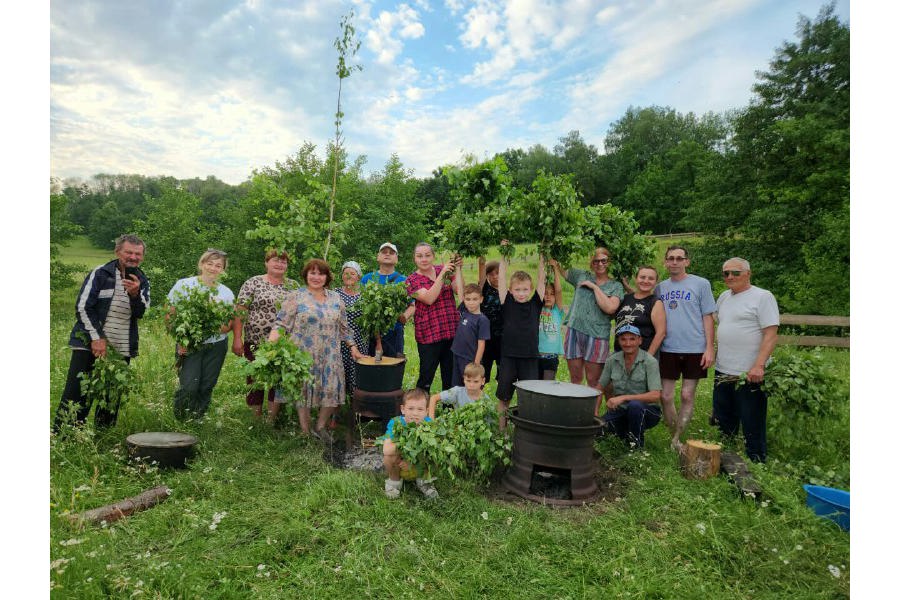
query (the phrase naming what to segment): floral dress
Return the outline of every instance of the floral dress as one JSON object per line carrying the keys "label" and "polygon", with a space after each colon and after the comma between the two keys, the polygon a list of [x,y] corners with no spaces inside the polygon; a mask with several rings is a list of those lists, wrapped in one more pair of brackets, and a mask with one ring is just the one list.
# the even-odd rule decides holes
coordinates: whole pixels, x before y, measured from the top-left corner
{"label": "floral dress", "polygon": [[[336,290],[345,306],[348,323],[354,341],[359,349],[363,349],[363,336],[356,322],[361,313],[361,309],[353,306],[361,299],[361,294],[349,294],[342,287]],[[352,357],[351,349],[346,345],[341,345],[341,353],[344,367],[346,388],[347,394],[352,394],[356,388],[356,365],[355,361]]]}
{"label": "floral dress", "polygon": [[287,296],[276,316],[274,326],[282,329],[298,347],[310,353],[313,361],[311,381],[304,385],[299,398],[285,397],[280,390],[276,392],[276,402],[296,401],[300,407],[335,407],[344,404],[345,382],[341,350],[342,341],[352,341],[344,304],[337,292],[327,289],[324,302],[317,302],[307,288],[301,288]]}

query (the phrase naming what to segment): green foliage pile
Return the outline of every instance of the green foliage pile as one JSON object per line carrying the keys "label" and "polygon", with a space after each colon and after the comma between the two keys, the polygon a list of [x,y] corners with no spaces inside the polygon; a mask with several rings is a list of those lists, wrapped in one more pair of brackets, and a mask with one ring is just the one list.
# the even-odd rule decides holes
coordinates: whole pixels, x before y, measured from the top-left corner
{"label": "green foliage pile", "polygon": [[405,311],[409,304],[409,298],[406,286],[403,282],[380,285],[377,280],[374,280],[362,287],[360,297],[356,305],[360,312],[356,322],[361,332],[369,336],[380,336],[389,331],[395,324],[399,315]]}
{"label": "green foliage pile", "polygon": [[190,353],[200,348],[205,340],[214,335],[220,333],[221,327],[235,317],[235,310],[232,304],[219,301],[213,290],[204,286],[196,286],[175,292],[175,300],[171,303],[174,313],[168,315],[167,325],[168,331],[175,339],[176,343]]}
{"label": "green foliage pile", "polygon": [[461,477],[480,482],[486,482],[500,465],[508,465],[510,461],[511,441],[499,429],[499,418],[494,404],[483,399],[439,415],[435,420],[419,423],[395,423],[393,439],[402,457],[416,468],[419,473],[429,473],[434,476],[444,474],[453,479]]}
{"label": "green foliage pile", "polygon": [[818,352],[805,352],[779,347],[773,355],[772,361],[767,368],[762,388],[767,393],[769,405],[768,425],[773,445],[786,460],[801,460],[813,454],[813,450],[823,446],[835,444],[827,425],[838,420],[849,405],[849,398],[842,393],[841,382]]}
{"label": "green foliage pile", "polygon": [[124,405],[132,388],[134,380],[132,371],[122,355],[108,342],[106,355],[96,359],[92,370],[88,372],[82,372],[78,374],[81,390],[90,404],[110,410],[118,403],[120,407]]}
{"label": "green foliage pile", "polygon": [[242,375],[253,379],[250,389],[263,389],[266,398],[270,389],[279,389],[285,397],[292,401],[302,400],[302,386],[311,380],[312,358],[310,354],[293,343],[283,330],[276,341],[267,340],[260,344],[254,352],[254,361],[249,361],[244,358],[239,359],[240,367]]}

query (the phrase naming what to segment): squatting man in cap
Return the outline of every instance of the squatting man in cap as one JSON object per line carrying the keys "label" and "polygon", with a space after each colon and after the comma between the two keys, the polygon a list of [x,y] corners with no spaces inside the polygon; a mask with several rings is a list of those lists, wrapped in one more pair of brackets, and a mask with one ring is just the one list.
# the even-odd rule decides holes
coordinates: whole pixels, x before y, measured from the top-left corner
{"label": "squatting man in cap", "polygon": [[[662,410],[660,405],[662,388],[658,364],[655,358],[640,348],[642,337],[639,329],[633,325],[626,324],[617,329],[616,336],[621,350],[610,355],[606,362],[599,381],[608,411],[601,418],[606,431],[611,432],[628,443],[643,448],[645,431],[658,424],[662,416]],[[600,407],[598,402],[597,413]]]}
{"label": "squatting man in cap", "polygon": [[[398,262],[398,249],[392,242],[386,242],[380,245],[376,259],[378,266],[378,270],[367,273],[362,277],[361,284],[365,285],[372,281],[376,281],[381,284],[405,282],[406,277],[395,270]],[[383,356],[402,358],[404,354],[404,324],[413,317],[415,307],[412,298],[408,307],[399,317],[396,324],[390,331],[382,336]],[[375,356],[375,338],[369,339],[368,355]]]}

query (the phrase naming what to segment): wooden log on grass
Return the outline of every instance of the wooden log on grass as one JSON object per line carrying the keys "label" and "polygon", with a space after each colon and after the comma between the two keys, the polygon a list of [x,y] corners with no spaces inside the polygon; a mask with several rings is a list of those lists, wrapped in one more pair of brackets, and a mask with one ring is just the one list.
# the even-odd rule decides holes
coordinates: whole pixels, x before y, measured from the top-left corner
{"label": "wooden log on grass", "polygon": [[158,486],[133,497],[108,505],[78,513],[65,516],[71,523],[86,523],[95,524],[104,521],[109,523],[132,514],[152,507],[163,501],[171,494],[171,490],[165,486]]}
{"label": "wooden log on grass", "polygon": [[706,479],[718,474],[720,469],[721,445],[708,443],[697,440],[688,440],[681,448],[680,454],[682,474],[688,479]]}

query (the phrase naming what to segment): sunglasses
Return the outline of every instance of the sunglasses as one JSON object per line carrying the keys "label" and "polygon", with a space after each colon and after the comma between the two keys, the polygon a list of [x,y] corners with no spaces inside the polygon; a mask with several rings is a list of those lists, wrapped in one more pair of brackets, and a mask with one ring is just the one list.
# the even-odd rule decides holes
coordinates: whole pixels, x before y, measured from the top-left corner
{"label": "sunglasses", "polygon": [[593,259],[590,264],[608,264],[609,260],[606,258],[603,258],[599,259]]}
{"label": "sunglasses", "polygon": [[214,248],[207,248],[207,252],[211,252],[216,253],[223,256],[227,256],[228,255],[225,251]]}
{"label": "sunglasses", "polygon": [[677,262],[675,263],[682,262],[688,260],[687,257],[677,256],[669,256],[671,257],[666,257],[665,260],[669,262]]}
{"label": "sunglasses", "polygon": [[723,278],[727,278],[729,275],[733,277],[738,277],[745,271],[739,270],[723,270],[722,274]]}

